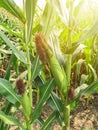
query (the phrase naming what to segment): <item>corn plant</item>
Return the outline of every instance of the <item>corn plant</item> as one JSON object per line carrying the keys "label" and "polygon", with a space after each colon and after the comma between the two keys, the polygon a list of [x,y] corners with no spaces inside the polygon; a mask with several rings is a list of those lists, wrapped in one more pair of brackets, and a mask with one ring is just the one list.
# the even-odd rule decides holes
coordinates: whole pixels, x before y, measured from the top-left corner
{"label": "corn plant", "polygon": [[[69,15],[69,21],[67,34],[68,36],[67,40],[67,44],[65,46],[63,45],[65,48],[63,49],[64,57],[65,55],[64,59],[66,59],[65,63],[65,67],[63,68],[59,66],[61,65],[56,62],[58,62],[54,57],[53,53],[50,48],[51,47],[51,43],[47,43],[46,39],[45,38],[42,33],[39,33],[36,37],[36,44],[37,50],[39,54],[41,60],[43,64],[48,63],[51,71],[57,84],[59,90],[61,95],[62,108],[63,116],[61,116],[63,121],[62,122],[62,129],[70,129],[69,122],[70,108],[71,110],[73,105],[74,106],[78,100],[76,99],[79,99],[80,95],[82,96],[82,90],[81,92],[80,90],[85,88],[83,83],[78,89],[74,90],[73,86],[72,88],[71,85],[71,78],[70,80],[71,74],[71,67],[75,52],[78,50],[78,51],[83,50],[84,47],[85,49],[85,46],[80,44],[80,41],[76,41],[75,43],[72,43],[73,37],[72,37],[75,26],[73,23],[73,15],[74,11],[73,4],[74,6],[74,1],[68,1]],[[59,10],[57,10],[60,17],[62,19],[63,16],[63,22],[65,22],[64,18],[66,18],[64,13],[65,9],[63,8],[63,4],[59,2],[55,1],[55,3],[52,1],[51,0],[52,5],[50,6],[54,5],[54,7]],[[42,31],[48,38],[48,31],[45,30],[46,26],[42,26]],[[80,40],[87,40],[83,38],[88,38],[90,34],[91,30],[87,33],[87,34],[79,39]],[[82,3],[83,5],[83,1],[79,3],[79,7],[80,7]],[[56,51],[60,52],[58,47]],[[93,68],[89,65],[87,66],[91,67],[93,71]],[[88,94],[90,94],[90,92],[88,89]],[[96,85],[96,90],[94,91],[97,91],[97,87]],[[85,89],[83,93],[85,94]],[[48,26],[50,26],[49,24],[48,22]],[[56,48],[52,48],[53,50]],[[93,26],[91,29],[94,28]],[[93,83],[91,86],[94,85]],[[77,8],[78,10],[79,8],[77,7]],[[48,46],[49,44],[50,46],[50,47]],[[96,33],[95,31],[94,34]],[[54,44],[55,46],[55,43],[53,43]],[[96,73],[95,76],[96,78]],[[79,93],[77,94],[78,91]],[[56,102],[55,104],[57,105]],[[97,82],[94,84],[96,84]],[[81,94],[79,94],[80,92]],[[47,14],[48,16],[48,13]],[[63,36],[63,33],[62,34]],[[97,81],[97,78],[96,79]],[[79,91],[78,90],[79,88]],[[58,107],[59,109],[59,106]]]}
{"label": "corn plant", "polygon": [[[4,95],[5,95],[7,87],[9,91],[6,93],[9,93],[9,95],[5,97],[8,98],[9,102],[8,106],[12,106],[11,103],[15,105],[15,107],[17,103],[21,104],[24,109],[23,110],[25,120],[24,122],[24,126],[16,119],[15,119],[12,117],[6,116],[1,110],[1,119],[6,123],[11,125],[12,124],[17,124],[20,128],[21,129],[29,129],[27,130],[33,129],[32,124],[30,122],[31,119],[30,119],[32,111],[32,94],[31,77],[31,63],[30,58],[29,49],[31,42],[31,37],[33,21],[35,6],[37,1],[25,1],[24,6],[24,13],[13,1],[7,0],[9,1],[3,1],[3,0],[0,2],[0,6],[4,7],[7,10],[18,18],[23,22],[24,26],[24,41],[23,41],[26,47],[26,53],[23,53],[18,50],[12,43],[10,43],[9,39],[6,37],[4,33],[0,32],[0,35],[2,39],[12,50],[12,56],[7,70],[7,74],[4,79],[1,79],[1,87],[6,89],[1,93]],[[16,57],[26,65],[24,66],[28,66],[27,69],[28,73],[27,80],[27,85],[28,87],[26,89],[23,79],[19,78],[16,83],[16,87],[18,92],[21,96],[21,99],[19,95],[15,93],[15,87],[11,87],[13,86],[5,79],[8,79],[10,78],[8,74],[10,70],[10,66],[14,61],[14,57]],[[2,122],[1,127],[3,129],[5,129],[3,124]],[[28,102],[27,106],[26,103],[26,102]],[[4,117],[5,115],[5,118]]]}
{"label": "corn plant", "polygon": [[[36,18],[37,0],[29,0],[23,1],[23,10],[16,5],[13,0],[0,0],[0,6],[4,8],[9,12],[20,20],[23,24],[23,32],[21,35],[18,33],[11,33],[15,36],[21,38],[22,43],[24,50],[20,50],[17,46],[12,43],[2,29],[0,27],[0,36],[3,42],[12,50],[8,66],[4,78],[0,78],[0,94],[5,97],[7,101],[5,106],[0,111],[0,128],[3,130],[9,129],[10,125],[16,125],[22,130],[32,130],[34,129],[32,124],[36,121],[40,123],[41,130],[50,130],[52,122],[56,120],[61,126],[63,130],[70,130],[70,111],[76,107],[79,101],[79,98],[84,95],[90,95],[98,91],[98,82],[96,74],[91,64],[87,64],[93,74],[95,81],[88,85],[82,84],[86,82],[80,83],[80,86],[75,89],[71,84],[72,83],[71,79],[72,69],[75,63],[76,55],[78,55],[81,50],[84,50],[85,46],[80,42],[85,42],[85,40],[92,36],[97,34],[97,20],[95,23],[87,33],[79,38],[80,34],[79,30],[75,30],[76,25],[74,23],[74,16],[78,16],[77,11],[83,3],[82,1],[74,8],[74,0],[68,0],[65,7],[63,1],[59,0],[47,0],[45,7],[38,19]],[[52,108],[53,112],[45,122],[40,117],[43,106],[46,101],[51,108]],[[17,70],[19,62],[24,65],[25,70],[21,73],[17,73],[17,78],[12,81],[11,76],[10,69],[11,71],[11,66],[15,65]],[[24,120],[22,124],[17,118],[13,116],[11,109],[13,107],[17,109],[22,111]],[[34,109],[33,103],[34,99],[32,98],[33,96],[34,89],[36,89],[38,96],[38,102]],[[48,69],[49,73],[49,77],[45,76],[45,69]],[[53,91],[56,87],[61,95],[59,95]],[[3,29],[9,30],[8,33],[13,32],[4,26]],[[56,35],[55,29],[61,29]],[[60,45],[58,41],[62,41],[65,43]],[[80,64],[77,68],[81,66],[83,62],[76,62]],[[59,28],[55,26],[58,20],[59,21],[57,25]],[[77,76],[79,76],[79,71],[77,71]],[[35,50],[34,45],[37,45]],[[36,56],[33,55],[36,53]]]}

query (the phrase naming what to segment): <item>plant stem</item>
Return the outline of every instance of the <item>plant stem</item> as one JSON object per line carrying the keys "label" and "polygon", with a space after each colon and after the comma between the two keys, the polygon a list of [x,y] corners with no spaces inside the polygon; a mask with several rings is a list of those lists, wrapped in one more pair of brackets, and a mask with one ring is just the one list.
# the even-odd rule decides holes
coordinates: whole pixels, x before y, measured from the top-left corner
{"label": "plant stem", "polygon": [[27,63],[28,75],[28,83],[27,84],[29,88],[29,93],[30,99],[31,109],[32,107],[32,92],[31,79],[31,64],[30,57],[28,43],[27,45],[27,51],[26,49],[27,57],[27,61],[28,65]]}
{"label": "plant stem", "polygon": [[68,56],[67,54],[67,59],[66,68],[66,72],[68,84],[68,88],[69,90],[70,82],[71,70],[72,55],[70,53]]}
{"label": "plant stem", "polygon": [[[32,108],[33,103],[32,100],[32,91],[31,78],[31,63],[29,49],[29,45],[27,44],[26,43],[27,47],[26,51],[27,57],[27,61],[28,65],[27,63],[28,74],[28,78],[27,85],[29,88],[29,96],[30,104],[31,110]],[[29,121],[26,122],[27,124],[28,129],[26,130],[33,130],[33,128],[31,124],[29,123],[27,122]],[[30,117],[29,116],[29,118],[30,118]]]}
{"label": "plant stem", "polygon": [[28,124],[28,130],[33,130],[32,124]]}
{"label": "plant stem", "polygon": [[[72,28],[73,24],[73,0],[69,0],[69,25],[68,29],[69,27],[68,38],[68,48],[70,49],[72,46],[72,36],[73,26]],[[71,69],[72,55],[73,54],[68,54],[67,56],[67,60],[66,71],[68,83],[68,86],[70,86],[70,81]]]}
{"label": "plant stem", "polygon": [[[62,126],[63,128],[61,129],[66,130],[70,130],[70,110],[69,99],[68,94],[70,86],[70,82],[71,70],[72,54],[68,54],[67,57],[66,71],[68,86],[67,87],[67,91],[66,98],[64,102],[63,110],[64,126]],[[73,0],[69,0],[69,25],[68,29],[69,27],[68,38],[68,49],[72,48],[72,38],[73,24],[73,3],[74,1]]]}

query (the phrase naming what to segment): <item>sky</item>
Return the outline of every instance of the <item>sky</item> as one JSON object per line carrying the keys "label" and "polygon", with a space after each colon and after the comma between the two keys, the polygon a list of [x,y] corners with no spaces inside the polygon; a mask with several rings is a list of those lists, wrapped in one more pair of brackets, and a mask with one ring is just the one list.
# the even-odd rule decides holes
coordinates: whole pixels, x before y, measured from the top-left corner
{"label": "sky", "polygon": [[[94,5],[92,4],[97,4],[98,6],[98,0],[84,0],[89,3],[87,4]],[[45,4],[45,0],[38,0],[38,5],[43,8]],[[23,0],[14,0],[21,8],[23,6],[22,3]],[[80,0],[75,0],[76,5],[78,3],[79,3]],[[62,0],[65,1],[67,0]]]}
{"label": "sky", "polygon": [[17,3],[21,8],[22,6],[22,0],[14,0],[16,4]]}
{"label": "sky", "polygon": [[[91,10],[91,13],[93,11],[94,13],[96,9],[98,13],[98,0],[85,0],[85,3],[82,9],[82,15],[84,11],[85,13],[85,11],[89,13],[88,10]],[[38,4],[43,10],[45,5],[45,0],[38,0]],[[22,9],[23,6],[22,1],[24,0],[14,0]],[[75,5],[77,5],[78,4],[80,0],[75,0]],[[67,0],[61,0],[65,2]]]}
{"label": "sky", "polygon": [[[22,0],[13,0],[21,7],[22,7]],[[42,6],[45,2],[44,1],[46,0],[38,0],[39,5]],[[85,0],[90,2],[97,3],[98,5],[98,0]],[[80,0],[75,0],[77,4]],[[67,0],[62,0],[65,1]]]}
{"label": "sky", "polygon": [[[21,8],[23,6],[22,3],[23,0],[14,0]],[[45,3],[45,0],[38,0],[38,4],[42,7]]]}

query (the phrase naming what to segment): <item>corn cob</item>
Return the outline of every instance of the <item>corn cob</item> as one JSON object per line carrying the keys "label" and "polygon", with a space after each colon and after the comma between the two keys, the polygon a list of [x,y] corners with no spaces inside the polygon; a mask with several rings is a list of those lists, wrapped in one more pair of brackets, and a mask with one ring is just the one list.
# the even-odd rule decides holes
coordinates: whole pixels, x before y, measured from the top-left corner
{"label": "corn cob", "polygon": [[53,75],[57,85],[60,90],[61,93],[65,96],[67,92],[67,84],[66,75],[64,71],[61,67],[59,63],[53,53],[46,40],[44,35],[42,34],[44,33],[39,32],[35,37],[36,46],[38,54],[39,54],[40,59],[42,62],[43,63],[48,63],[51,71]]}

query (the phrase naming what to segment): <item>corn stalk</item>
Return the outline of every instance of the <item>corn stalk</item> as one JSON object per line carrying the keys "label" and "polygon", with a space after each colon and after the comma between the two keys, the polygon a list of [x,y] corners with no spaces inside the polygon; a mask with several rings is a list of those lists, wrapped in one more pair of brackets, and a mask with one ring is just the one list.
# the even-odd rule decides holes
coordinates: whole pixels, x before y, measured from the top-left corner
{"label": "corn stalk", "polygon": [[[24,112],[26,123],[27,129],[29,130],[33,130],[32,124],[30,123],[31,119],[32,109],[33,105],[32,107],[33,103],[32,98],[32,87],[31,82],[32,82],[31,67],[30,53],[30,49],[29,49],[31,44],[32,34],[32,29],[33,23],[34,13],[37,1],[38,0],[26,0],[24,3],[24,10],[26,19],[24,33],[24,42],[26,46],[26,52],[27,60],[27,64],[28,76],[27,87],[29,88],[29,92],[28,94],[24,93],[23,98],[24,109],[25,108],[26,108]],[[27,102],[29,102],[29,104],[27,107]]]}
{"label": "corn stalk", "polygon": [[[71,0],[68,0],[69,12],[69,19],[68,34],[68,39],[67,43],[68,49],[72,48],[72,39],[73,25],[73,2],[75,1]],[[64,106],[64,114],[65,112],[64,120],[66,121],[64,121],[66,125],[66,126],[63,127],[63,130],[70,130],[70,118],[69,120],[70,116],[70,105],[68,105],[69,103],[69,97],[67,96],[69,96],[67,92],[66,99]],[[70,91],[70,82],[71,76],[70,78],[71,74],[71,66],[72,58],[72,54],[68,54],[66,55],[67,59],[66,68],[66,72],[68,84],[67,89],[68,87],[68,91]]]}
{"label": "corn stalk", "polygon": [[63,69],[58,62],[58,61],[54,55],[51,49],[47,43],[47,42],[44,35],[42,33],[38,33],[35,38],[36,42],[36,47],[40,58],[43,64],[44,62],[44,60],[48,63],[51,71],[53,75],[59,90],[61,95],[63,107],[63,117],[62,117],[64,122],[62,123],[62,127],[64,127],[64,129],[67,125],[68,119],[67,121],[68,117],[66,120],[66,110],[65,112],[66,108],[65,110],[66,104],[66,96],[68,92],[67,88],[68,84],[66,74]]}

